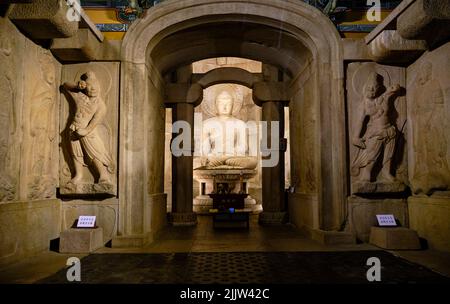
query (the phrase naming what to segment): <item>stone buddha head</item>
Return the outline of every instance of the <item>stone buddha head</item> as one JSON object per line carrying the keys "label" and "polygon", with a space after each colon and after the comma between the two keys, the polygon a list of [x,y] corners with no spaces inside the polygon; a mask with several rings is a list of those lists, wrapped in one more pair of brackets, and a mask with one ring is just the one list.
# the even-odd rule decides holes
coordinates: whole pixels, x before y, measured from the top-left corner
{"label": "stone buddha head", "polygon": [[234,101],[232,96],[229,92],[225,91],[223,91],[217,96],[215,104],[218,116],[225,116],[229,117],[232,116],[233,111],[233,107]]}

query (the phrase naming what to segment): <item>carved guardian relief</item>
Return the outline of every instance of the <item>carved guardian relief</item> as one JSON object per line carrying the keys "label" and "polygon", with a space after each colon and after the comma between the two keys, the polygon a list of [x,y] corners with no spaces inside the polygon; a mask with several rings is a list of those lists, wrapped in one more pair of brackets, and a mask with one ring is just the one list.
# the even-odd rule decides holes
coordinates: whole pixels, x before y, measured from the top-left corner
{"label": "carved guardian relief", "polygon": [[350,169],[352,193],[392,193],[405,191],[407,178],[405,140],[406,136],[406,102],[404,97],[405,77],[404,69],[400,68],[379,65],[374,63],[351,63],[348,68],[347,81],[349,123],[350,161]]}
{"label": "carved guardian relief", "polygon": [[62,196],[104,195],[113,196],[117,195],[117,155],[118,131],[118,63],[90,63],[64,66],[62,83],[61,123],[60,192]]}
{"label": "carved guardian relief", "polygon": [[55,169],[58,161],[57,148],[57,128],[58,124],[57,113],[57,94],[60,70],[56,61],[48,51],[37,47],[34,53],[31,48],[29,54],[26,60],[29,67],[28,71],[25,76],[26,82],[29,86],[25,92],[24,115],[26,115],[24,122],[26,143],[23,149],[25,150],[26,173],[28,186],[27,198],[31,200],[53,198],[56,196],[57,181],[57,172]]}
{"label": "carved guardian relief", "polygon": [[410,181],[413,193],[430,195],[436,191],[450,190],[450,165],[449,132],[450,124],[448,120],[450,113],[450,89],[443,86],[450,82],[448,71],[450,64],[450,57],[446,48],[436,53],[431,53],[408,69],[408,76],[409,84],[408,97],[411,134],[410,133],[411,142],[409,146],[410,158]]}
{"label": "carved guardian relief", "polygon": [[7,26],[3,20],[0,20],[0,87],[0,179],[0,202],[14,200],[17,193],[17,175],[18,169],[16,165],[18,162],[17,155],[19,155],[16,142],[17,132],[18,130],[16,100],[17,95],[16,88],[17,84],[15,80],[14,67],[17,61],[12,55],[13,39],[15,37],[8,35]]}

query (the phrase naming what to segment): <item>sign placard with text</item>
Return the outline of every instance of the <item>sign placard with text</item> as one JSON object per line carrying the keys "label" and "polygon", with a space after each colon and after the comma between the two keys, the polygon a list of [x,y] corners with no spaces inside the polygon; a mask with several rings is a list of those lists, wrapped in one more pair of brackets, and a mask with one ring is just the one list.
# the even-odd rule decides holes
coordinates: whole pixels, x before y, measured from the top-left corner
{"label": "sign placard with text", "polygon": [[378,222],[379,226],[397,226],[397,224],[394,215],[390,214],[386,214],[382,215],[376,215]]}
{"label": "sign placard with text", "polygon": [[96,216],[81,216],[78,218],[77,227],[78,228],[95,228]]}

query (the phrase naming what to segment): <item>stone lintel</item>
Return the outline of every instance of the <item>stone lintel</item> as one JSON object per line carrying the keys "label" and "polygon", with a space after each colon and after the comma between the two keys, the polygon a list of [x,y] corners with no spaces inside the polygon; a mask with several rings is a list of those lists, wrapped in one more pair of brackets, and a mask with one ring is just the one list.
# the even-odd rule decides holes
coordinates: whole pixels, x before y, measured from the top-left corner
{"label": "stone lintel", "polygon": [[191,83],[192,74],[193,72],[193,68],[192,64],[187,64],[189,65],[179,66],[175,72],[176,76],[176,82],[179,83]]}
{"label": "stone lintel", "polygon": [[225,82],[238,84],[246,86],[252,88],[254,83],[263,81],[263,73],[251,73],[246,70],[241,68],[231,67],[224,67],[220,68],[214,69],[206,73],[200,73],[192,74],[192,83],[198,83],[204,88],[217,84],[223,83]]}
{"label": "stone lintel", "polygon": [[203,88],[199,84],[179,83],[169,83],[171,84],[166,84],[165,89],[165,104],[169,107],[174,104],[181,103],[188,103],[192,104],[196,106],[202,102],[203,96]]}
{"label": "stone lintel", "polygon": [[36,40],[44,39],[65,38],[73,36],[77,31],[79,27],[79,23],[78,20],[69,20],[68,15],[71,14],[71,9],[64,0],[49,1],[47,0],[37,0],[32,3],[27,3],[15,4],[12,8],[8,16],[12,20],[15,25],[28,35],[31,39]]}
{"label": "stone lintel", "polygon": [[266,102],[282,102],[287,105],[290,100],[289,91],[289,83],[285,82],[258,82],[254,84],[253,91],[253,99],[256,105],[261,106]]}
{"label": "stone lintel", "polygon": [[[167,106],[171,106],[172,104],[183,103],[190,103],[196,106],[203,100],[203,87],[198,83],[170,83],[165,85],[165,95],[166,97],[165,102]],[[261,106],[265,102],[283,102],[286,106],[290,100],[288,92],[289,84],[286,82],[255,82],[253,89],[253,99],[256,105]]]}
{"label": "stone lintel", "polygon": [[68,38],[64,38],[54,39],[51,48],[52,53],[61,61],[66,62],[83,62],[95,60],[99,59],[102,49],[102,44],[90,29],[84,28],[78,30],[74,36]]}
{"label": "stone lintel", "polygon": [[385,30],[376,37],[368,46],[371,58],[375,61],[381,63],[399,63],[401,64],[410,63],[416,60],[421,54],[427,50],[427,45],[425,41],[421,40],[407,40],[403,38],[394,30]]}
{"label": "stone lintel", "polygon": [[444,41],[450,38],[450,1],[434,0],[418,0],[407,8],[397,19],[397,30],[402,37],[406,39],[419,39],[426,40],[431,47],[437,42]]}

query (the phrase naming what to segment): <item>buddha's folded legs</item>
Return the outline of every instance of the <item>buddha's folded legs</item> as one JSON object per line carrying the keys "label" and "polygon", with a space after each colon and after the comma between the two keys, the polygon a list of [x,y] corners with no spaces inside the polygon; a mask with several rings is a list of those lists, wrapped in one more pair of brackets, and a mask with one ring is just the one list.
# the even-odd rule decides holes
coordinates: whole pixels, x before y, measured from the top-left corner
{"label": "buddha's folded legs", "polygon": [[255,169],[257,165],[257,159],[254,157],[230,157],[232,158],[228,158],[225,162],[225,166],[226,165],[233,167],[237,167],[245,169]]}

